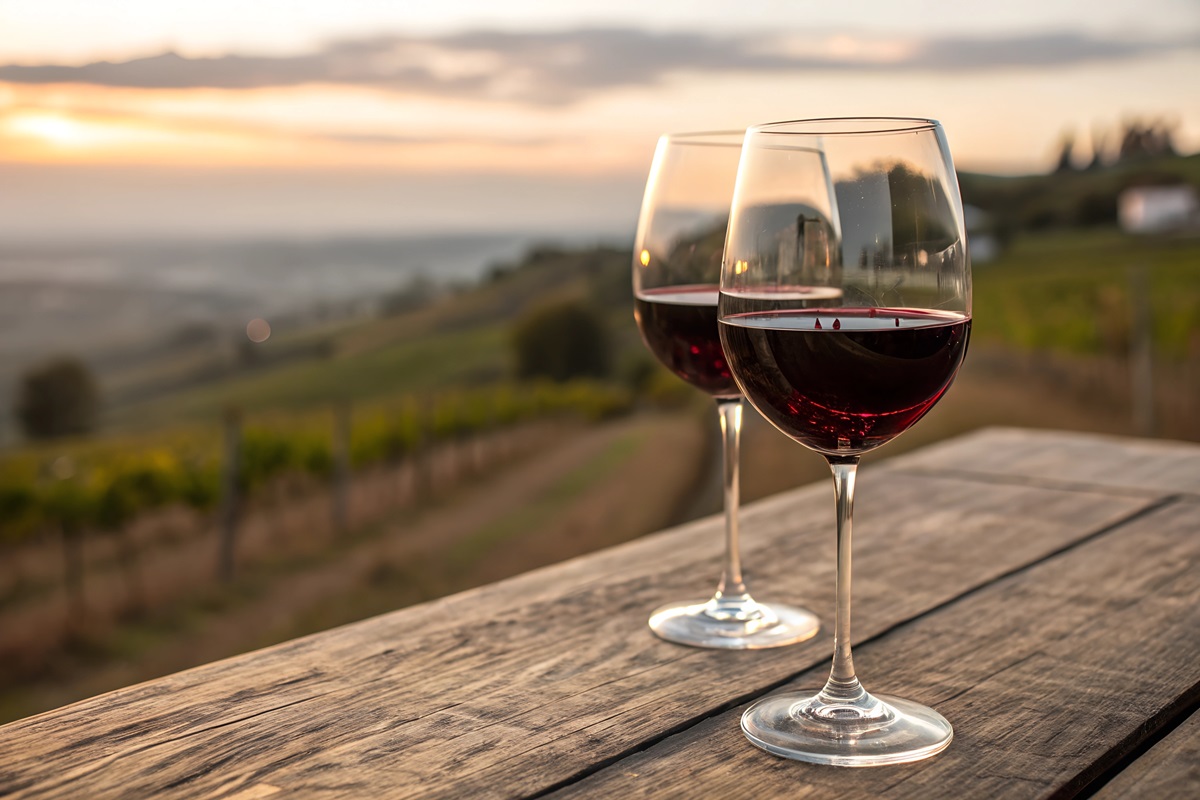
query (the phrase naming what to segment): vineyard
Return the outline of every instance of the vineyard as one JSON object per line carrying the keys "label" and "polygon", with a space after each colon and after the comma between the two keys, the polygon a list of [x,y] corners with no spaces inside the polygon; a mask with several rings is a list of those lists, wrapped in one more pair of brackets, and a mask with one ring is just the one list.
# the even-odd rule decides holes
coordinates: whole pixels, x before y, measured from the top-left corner
{"label": "vineyard", "polygon": [[[595,422],[627,411],[632,397],[623,388],[587,381],[563,383],[508,384],[425,396],[405,396],[353,408],[347,403],[319,412],[243,419],[232,409],[225,417],[223,429],[195,427],[151,435],[111,437],[26,448],[8,455],[0,464],[0,547],[11,553],[25,545],[58,539],[62,552],[62,582],[69,596],[72,616],[84,613],[82,540],[86,537],[111,537],[129,571],[130,584],[137,584],[137,544],[129,533],[138,519],[171,509],[183,509],[192,520],[216,520],[222,544],[212,575],[228,580],[234,572],[239,520],[248,506],[278,495],[283,484],[326,484],[334,496],[332,525],[346,528],[350,474],[386,464],[410,463],[415,479],[430,488],[435,478],[435,452],[479,468],[488,460],[485,443],[495,440],[495,434],[533,422],[569,416]],[[20,593],[20,577],[9,574],[0,598]],[[461,464],[440,467],[442,472],[462,470]]]}

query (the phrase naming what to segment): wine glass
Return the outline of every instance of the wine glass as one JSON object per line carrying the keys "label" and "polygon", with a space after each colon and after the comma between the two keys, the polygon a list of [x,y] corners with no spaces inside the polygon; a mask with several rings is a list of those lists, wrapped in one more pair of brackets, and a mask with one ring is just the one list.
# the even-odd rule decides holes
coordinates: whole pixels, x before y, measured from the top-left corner
{"label": "wine glass", "polygon": [[[731,371],[748,400],[780,431],[826,458],[833,472],[837,514],[836,608],[832,670],[824,687],[815,693],[794,692],[765,697],[742,715],[742,730],[754,744],[776,755],[818,763],[859,766],[909,762],[930,756],[949,746],[953,727],[936,711],[910,701],[866,692],[854,673],[850,641],[851,528],[856,470],[861,455],[895,438],[925,415],[950,386],[965,355],[971,326],[970,275],[961,201],[948,146],[940,123],[928,119],[862,118],[792,121],[748,128],[736,184],[722,269],[719,305],[720,333]],[[837,290],[834,300],[821,290]]]}
{"label": "wine glass", "polygon": [[742,573],[738,542],[739,444],[743,408],[741,394],[731,376],[720,346],[717,321],[718,278],[732,193],[744,131],[665,135],[660,138],[645,190],[634,250],[633,276],[635,318],[646,345],[657,358],[684,381],[716,398],[723,438],[723,462],[726,547],[724,570],[714,596],[709,601],[677,603],[658,608],[649,619],[650,628],[661,638],[681,644],[721,649],[755,649],[785,645],[812,637],[820,627],[813,613],[789,606],[756,602],[747,590]]}

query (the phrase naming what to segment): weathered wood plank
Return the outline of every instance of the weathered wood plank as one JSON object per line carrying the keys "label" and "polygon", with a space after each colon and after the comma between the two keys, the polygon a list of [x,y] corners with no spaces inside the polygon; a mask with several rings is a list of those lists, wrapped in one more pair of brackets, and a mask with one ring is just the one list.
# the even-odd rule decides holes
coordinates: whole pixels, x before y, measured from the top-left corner
{"label": "weathered wood plank", "polygon": [[[749,745],[738,728],[743,706],[716,716],[552,795],[556,798],[719,796],[756,797],[1015,798],[1073,796],[1160,727],[1200,698],[1200,503],[1177,502],[1009,577],[901,627],[855,651],[855,661],[868,689],[902,695],[934,706],[955,725],[955,740],[943,754],[916,764],[868,769],[831,768],[776,758]],[[1185,763],[1195,744],[1194,730],[1185,745],[1162,760],[1175,764],[1191,798],[1200,792],[1193,761]],[[818,668],[789,683],[787,689],[817,688],[825,674]]]}
{"label": "weathered wood plank", "polygon": [[1190,443],[1087,434],[1062,431],[1039,431],[1009,428],[991,428],[916,451],[887,461],[887,468],[911,471],[916,469],[982,478],[1005,477],[1038,485],[1080,485],[1086,488],[1103,487],[1119,491],[1200,495],[1200,447]]}
{"label": "weathered wood plank", "polygon": [[[682,648],[658,641],[644,628],[648,611],[665,600],[704,595],[719,570],[719,523],[710,520],[512,580],[103,696],[0,729],[0,793],[17,798],[84,796],[230,797],[275,786],[297,797],[509,796],[535,794],[754,695],[829,657],[828,633],[807,644],[773,651],[722,653]],[[881,470],[862,477],[857,522],[856,639],[872,637],[1141,512],[1156,502],[1146,498],[912,476]],[[761,595],[807,603],[827,619],[832,611],[832,501],[828,487],[812,487],[750,507],[745,515],[746,561]]]}
{"label": "weathered wood plank", "polygon": [[1157,800],[1192,800],[1200,795],[1200,712],[1195,712],[1182,724],[1106,784],[1092,797],[1096,800],[1141,800],[1148,797]]}

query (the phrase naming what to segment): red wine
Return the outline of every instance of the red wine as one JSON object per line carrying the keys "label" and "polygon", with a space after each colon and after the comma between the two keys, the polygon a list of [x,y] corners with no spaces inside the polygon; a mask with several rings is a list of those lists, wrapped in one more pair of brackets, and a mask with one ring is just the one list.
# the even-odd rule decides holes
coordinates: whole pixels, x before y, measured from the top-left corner
{"label": "red wine", "polygon": [[923,417],[949,387],[965,355],[970,331],[970,318],[963,314],[905,309],[826,309],[748,313],[725,318],[720,326],[722,343],[745,395],[771,423],[801,443],[826,455],[857,455],[886,443]]}
{"label": "red wine", "polygon": [[730,373],[720,342],[717,319],[718,286],[712,285],[688,285],[657,288],[640,292],[635,300],[635,318],[646,345],[661,362],[688,383],[716,397],[737,397],[740,392]]}

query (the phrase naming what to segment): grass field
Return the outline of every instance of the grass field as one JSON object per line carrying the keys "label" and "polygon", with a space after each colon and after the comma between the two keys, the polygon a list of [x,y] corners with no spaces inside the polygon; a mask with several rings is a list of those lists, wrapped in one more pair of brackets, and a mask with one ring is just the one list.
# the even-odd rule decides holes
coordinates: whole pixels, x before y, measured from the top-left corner
{"label": "grass field", "polygon": [[1154,342],[1158,355],[1169,359],[1200,358],[1200,239],[1142,238],[1107,230],[1020,236],[999,260],[974,267],[974,326],[972,335],[979,343],[1002,344],[1025,350],[1050,350],[1074,354],[1127,353],[1133,321],[1131,290],[1134,270],[1143,270],[1148,283]]}
{"label": "grass field", "polygon": [[[174,356],[110,377],[123,401],[105,414],[105,426],[124,430],[219,419],[223,409],[234,405],[248,412],[304,409],[346,400],[370,400],[404,393],[459,388],[502,380],[514,376],[514,356],[510,337],[513,324],[528,308],[554,299],[587,298],[610,323],[615,346],[627,349],[638,340],[632,321],[627,255],[601,247],[573,252],[533,251],[524,263],[475,287],[443,296],[424,306],[391,316],[367,317],[275,335],[257,348],[262,363],[230,369],[210,380],[188,382]],[[138,385],[149,387],[142,397],[138,393]]]}
{"label": "grass field", "polygon": [[424,391],[451,386],[495,382],[510,372],[506,326],[492,326],[425,336],[414,336],[376,349],[283,365],[269,371],[251,372],[207,386],[199,387],[115,410],[109,419],[116,427],[141,427],[206,419],[219,419],[223,408],[235,405],[248,412],[301,409],[348,399],[374,398],[403,391]]}
{"label": "grass field", "polygon": [[[216,420],[225,406],[236,405],[250,412],[311,407],[347,399],[375,398],[405,391],[426,391],[502,379],[513,374],[510,327],[524,309],[549,297],[590,296],[608,318],[617,350],[614,362],[645,357],[626,301],[628,264],[619,253],[583,251],[525,265],[500,278],[405,315],[362,320],[325,331],[299,331],[266,344],[264,366],[112,409],[107,419],[118,428],[144,428],[190,421]],[[999,259],[974,269],[974,341],[1026,351],[1050,351],[1073,355],[1124,355],[1129,351],[1134,316],[1130,297],[1134,271],[1140,270],[1148,287],[1156,356],[1175,361],[1200,358],[1200,238],[1135,237],[1105,228],[1019,235]],[[323,354],[272,362],[272,350],[322,353],[314,338],[326,337]],[[596,296],[597,285],[608,293]]]}

